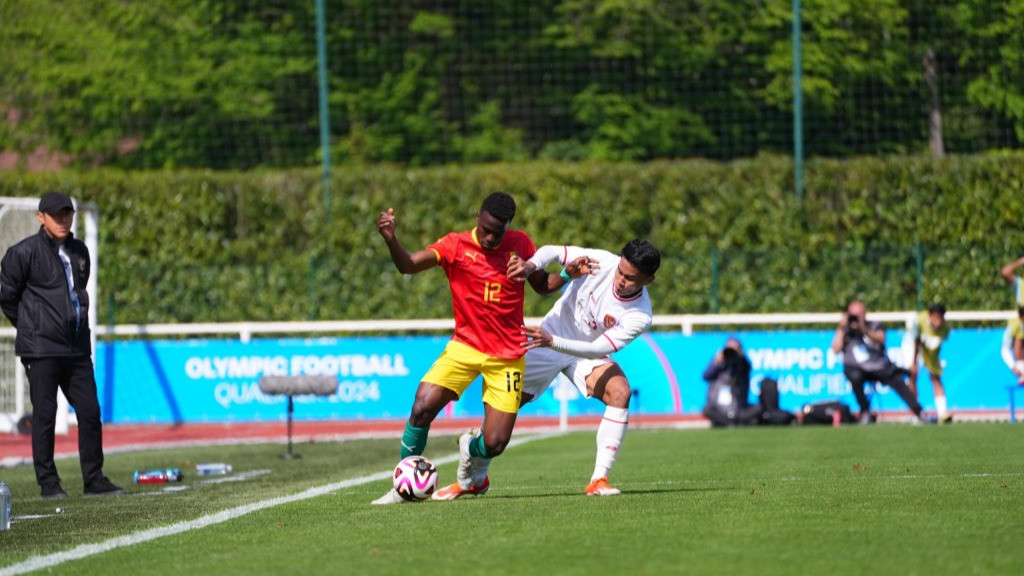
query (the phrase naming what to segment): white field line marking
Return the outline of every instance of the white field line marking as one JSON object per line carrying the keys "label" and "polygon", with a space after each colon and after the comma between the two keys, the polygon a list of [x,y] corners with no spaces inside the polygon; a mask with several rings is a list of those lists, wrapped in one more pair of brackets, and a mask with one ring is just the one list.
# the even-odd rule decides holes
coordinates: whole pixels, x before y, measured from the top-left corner
{"label": "white field line marking", "polygon": [[[275,498],[241,506],[191,520],[157,528],[149,529],[91,544],[84,544],[67,551],[41,556],[32,557],[22,562],[5,567],[0,568],[0,576],[13,576],[60,565],[64,563],[169,536],[203,528],[225,522],[261,510],[325,495],[336,491],[391,478],[393,470],[382,472],[312,488],[294,495]],[[508,447],[558,435],[553,433],[515,438],[509,442]],[[446,464],[456,462],[459,457],[457,453],[432,460],[436,464]]]}

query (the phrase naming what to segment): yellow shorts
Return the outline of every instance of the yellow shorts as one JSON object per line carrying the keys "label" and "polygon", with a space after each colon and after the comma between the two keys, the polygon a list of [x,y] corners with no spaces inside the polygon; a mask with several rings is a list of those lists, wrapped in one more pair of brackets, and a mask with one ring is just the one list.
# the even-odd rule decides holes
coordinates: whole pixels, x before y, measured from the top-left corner
{"label": "yellow shorts", "polygon": [[930,374],[937,377],[941,377],[943,370],[939,357],[939,350],[931,350],[922,347],[921,353],[920,355],[924,365]]}
{"label": "yellow shorts", "polygon": [[492,357],[456,341],[449,341],[444,351],[421,380],[453,391],[460,396],[479,375],[483,375],[483,402],[500,411],[514,414],[518,413],[522,394],[523,375],[525,368],[525,357],[513,360]]}

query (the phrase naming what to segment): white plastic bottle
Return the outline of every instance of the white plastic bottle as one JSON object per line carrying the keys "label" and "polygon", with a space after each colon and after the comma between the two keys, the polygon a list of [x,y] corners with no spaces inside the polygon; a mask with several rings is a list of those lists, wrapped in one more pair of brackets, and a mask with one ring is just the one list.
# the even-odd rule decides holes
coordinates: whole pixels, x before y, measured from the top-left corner
{"label": "white plastic bottle", "polygon": [[230,464],[222,463],[201,463],[196,465],[196,471],[198,476],[211,475],[223,475],[232,471],[232,467]]}
{"label": "white plastic bottle", "polygon": [[0,531],[10,530],[11,514],[12,499],[11,492],[6,482],[0,481]]}

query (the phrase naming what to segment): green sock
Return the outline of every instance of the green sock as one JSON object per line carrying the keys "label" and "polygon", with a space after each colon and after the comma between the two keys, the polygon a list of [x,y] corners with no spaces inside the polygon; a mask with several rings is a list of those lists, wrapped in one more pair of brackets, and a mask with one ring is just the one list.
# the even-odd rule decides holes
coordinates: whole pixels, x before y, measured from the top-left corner
{"label": "green sock", "polygon": [[483,435],[482,434],[472,440],[469,445],[469,452],[471,457],[481,457],[490,458],[491,456],[486,449]]}
{"label": "green sock", "polygon": [[429,425],[421,428],[413,426],[411,422],[407,422],[402,436],[400,454],[402,459],[412,455],[418,455],[422,454],[425,448],[427,441],[429,429]]}

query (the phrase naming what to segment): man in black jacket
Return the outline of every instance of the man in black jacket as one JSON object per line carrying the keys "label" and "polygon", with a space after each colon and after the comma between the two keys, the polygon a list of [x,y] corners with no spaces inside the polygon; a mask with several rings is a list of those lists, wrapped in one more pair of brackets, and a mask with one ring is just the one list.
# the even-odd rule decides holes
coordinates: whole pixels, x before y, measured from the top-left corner
{"label": "man in black jacket", "polygon": [[886,353],[884,328],[877,322],[866,322],[866,307],[863,302],[855,300],[849,303],[846,312],[842,317],[834,335],[831,348],[835,354],[843,353],[844,374],[849,381],[860,408],[859,424],[871,424],[875,419],[870,410],[870,402],[864,390],[865,383],[871,381],[888,386],[896,392],[914,414],[918,423],[924,422],[921,406],[905,381],[906,373],[892,362]]}
{"label": "man in black jacket", "polygon": [[62,390],[75,410],[78,421],[80,462],[86,496],[120,495],[127,493],[104,476],[101,419],[91,352],[91,337],[88,316],[89,298],[86,287],[90,272],[90,256],[84,243],[74,238],[71,232],[74,210],[71,199],[61,192],[49,192],[40,199],[37,216],[41,226],[38,233],[23,240],[8,249],[0,264],[0,308],[16,329],[15,351],[25,366],[33,408],[32,423],[33,461],[42,499],[61,499],[69,497],[61,486],[54,460],[54,439],[58,388]]}
{"label": "man in black jacket", "polygon": [[750,404],[749,399],[750,379],[752,366],[739,339],[734,336],[730,336],[723,347],[717,351],[703,373],[703,378],[709,385],[706,402],[702,413],[711,421],[713,426],[757,425],[762,413],[760,406]]}

